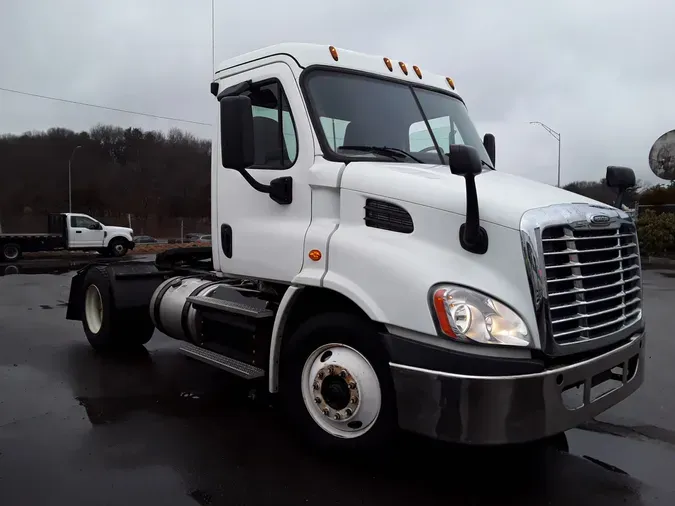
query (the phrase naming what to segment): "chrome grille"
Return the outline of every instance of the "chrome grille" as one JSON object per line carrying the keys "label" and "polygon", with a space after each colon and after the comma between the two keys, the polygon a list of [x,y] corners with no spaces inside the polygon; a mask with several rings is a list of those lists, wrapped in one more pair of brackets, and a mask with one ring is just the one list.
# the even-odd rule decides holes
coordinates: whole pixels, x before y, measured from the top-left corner
{"label": "chrome grille", "polygon": [[611,228],[590,228],[577,229],[570,225],[555,225],[544,228],[541,236],[547,293],[549,302],[550,320],[553,340],[560,345],[600,338],[614,333],[637,322],[641,317],[641,292],[639,255],[635,225],[628,222],[622,222]]}

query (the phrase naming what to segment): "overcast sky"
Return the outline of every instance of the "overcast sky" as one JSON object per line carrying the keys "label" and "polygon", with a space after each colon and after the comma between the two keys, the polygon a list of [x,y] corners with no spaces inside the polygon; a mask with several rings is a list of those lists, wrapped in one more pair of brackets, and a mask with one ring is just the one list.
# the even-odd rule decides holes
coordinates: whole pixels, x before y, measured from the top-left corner
{"label": "overcast sky", "polygon": [[[607,165],[633,166],[639,178],[656,182],[648,167],[649,149],[658,136],[675,127],[675,47],[672,37],[675,3],[664,0],[549,0],[417,0],[413,2],[370,0],[256,2],[216,0],[216,62],[249,50],[280,42],[314,42],[392,57],[453,78],[481,134],[490,131],[497,136],[497,169],[556,184],[557,142],[543,129],[528,123],[539,120],[562,134],[562,181],[601,178]],[[211,0],[117,0],[110,2],[83,0],[0,0],[0,87],[207,123],[214,121],[217,105],[208,90],[212,73],[211,42]],[[60,126],[82,131],[100,122],[151,129],[185,128],[200,136],[210,137],[211,127],[169,121],[51,101],[0,91],[0,134]]]}

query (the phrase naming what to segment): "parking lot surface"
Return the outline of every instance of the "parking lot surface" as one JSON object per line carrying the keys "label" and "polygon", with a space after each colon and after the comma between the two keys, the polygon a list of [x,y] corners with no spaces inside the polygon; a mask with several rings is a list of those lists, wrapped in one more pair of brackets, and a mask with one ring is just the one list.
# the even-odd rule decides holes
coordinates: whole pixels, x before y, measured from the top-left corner
{"label": "parking lot surface", "polygon": [[296,440],[266,397],[252,394],[251,384],[178,354],[177,343],[157,332],[143,353],[105,358],[89,348],[79,323],[64,320],[73,265],[50,264],[46,269],[19,267],[0,277],[0,505],[115,505],[211,505],[404,505],[636,505],[675,504],[675,345],[670,335],[670,321],[675,305],[675,272],[646,271],[644,280],[645,308],[649,336],[646,380],[640,391],[584,427],[569,432],[570,454],[542,446],[481,449],[454,446],[405,435],[386,454],[365,456],[358,459],[314,451]]}

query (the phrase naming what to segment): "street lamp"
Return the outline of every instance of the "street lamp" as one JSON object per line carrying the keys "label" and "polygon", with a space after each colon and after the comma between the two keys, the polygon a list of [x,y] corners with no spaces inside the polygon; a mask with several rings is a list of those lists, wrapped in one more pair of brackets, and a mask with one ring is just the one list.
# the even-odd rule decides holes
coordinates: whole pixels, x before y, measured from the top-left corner
{"label": "street lamp", "polygon": [[72,163],[74,156],[77,150],[83,146],[77,145],[73,150],[69,160],[68,169],[68,193],[69,209],[69,213],[72,213],[72,177],[71,173]]}
{"label": "street lamp", "polygon": [[533,125],[538,125],[545,129],[551,136],[557,140],[558,144],[558,149],[557,172],[557,187],[560,187],[561,165],[561,136],[559,132],[557,132],[548,126],[541,122],[537,121],[529,122]]}

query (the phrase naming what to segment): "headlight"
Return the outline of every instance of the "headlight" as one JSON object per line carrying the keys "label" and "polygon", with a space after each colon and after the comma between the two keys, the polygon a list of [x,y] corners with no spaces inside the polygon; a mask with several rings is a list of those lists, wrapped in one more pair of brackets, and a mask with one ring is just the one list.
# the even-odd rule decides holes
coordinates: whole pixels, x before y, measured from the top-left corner
{"label": "headlight", "polygon": [[462,287],[444,286],[436,290],[433,295],[433,306],[442,332],[448,336],[456,340],[489,344],[517,346],[528,346],[532,342],[526,325],[520,317],[510,308],[486,295]]}

